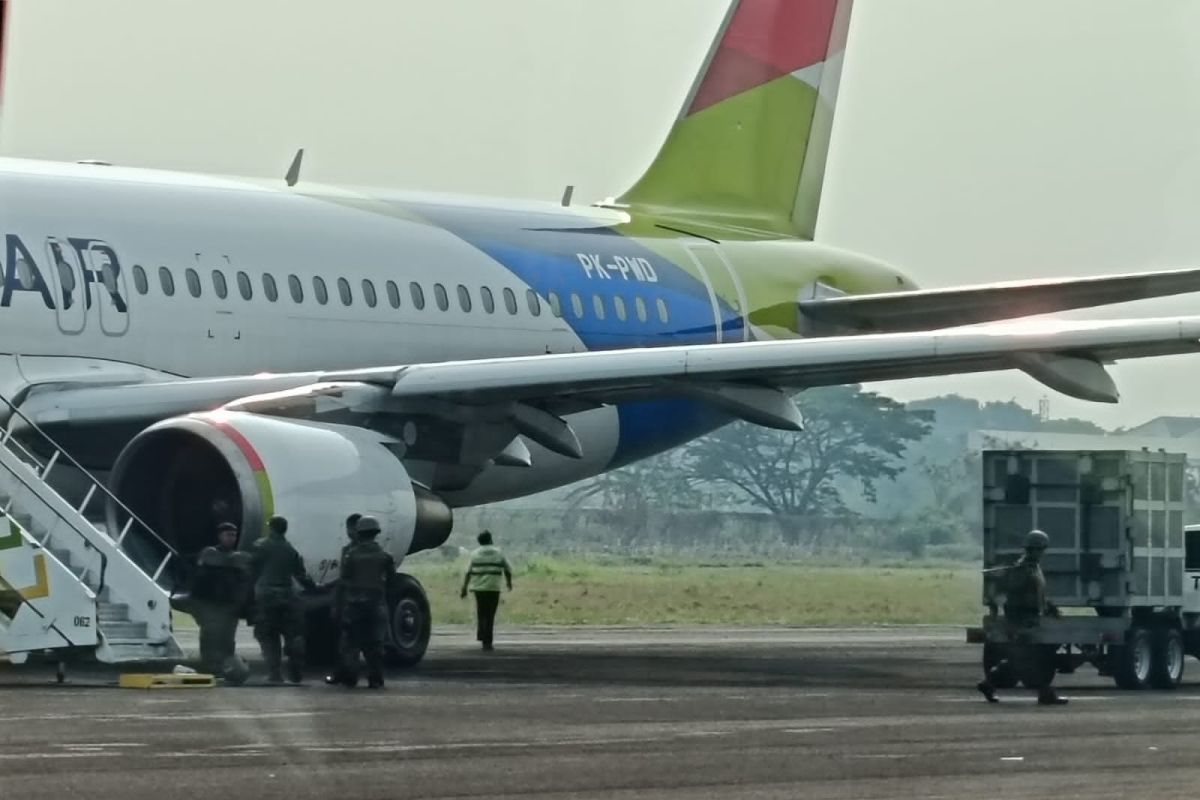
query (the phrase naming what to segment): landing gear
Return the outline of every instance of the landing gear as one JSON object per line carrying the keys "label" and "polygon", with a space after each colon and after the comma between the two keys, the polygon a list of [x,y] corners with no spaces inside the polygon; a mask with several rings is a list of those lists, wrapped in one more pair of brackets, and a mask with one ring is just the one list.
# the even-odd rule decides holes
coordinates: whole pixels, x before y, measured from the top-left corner
{"label": "landing gear", "polygon": [[[388,629],[385,644],[385,660],[389,667],[411,667],[419,663],[425,654],[431,634],[431,614],[428,599],[420,583],[413,577],[403,573],[397,573],[389,583],[387,599],[388,615]],[[313,666],[330,667],[336,665],[338,660],[339,632],[328,605],[322,605],[308,611],[306,615],[306,660]]]}
{"label": "landing gear", "polygon": [[385,657],[389,666],[414,666],[421,661],[426,651],[431,633],[432,619],[427,597],[420,583],[414,577],[398,572],[390,583],[388,593],[389,629],[389,639],[385,647]]}

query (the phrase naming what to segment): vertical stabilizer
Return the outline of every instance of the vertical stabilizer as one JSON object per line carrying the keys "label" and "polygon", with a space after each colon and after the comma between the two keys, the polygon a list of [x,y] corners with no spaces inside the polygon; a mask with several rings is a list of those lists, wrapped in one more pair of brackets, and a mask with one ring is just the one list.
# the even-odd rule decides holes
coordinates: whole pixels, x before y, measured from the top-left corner
{"label": "vertical stabilizer", "polygon": [[730,235],[813,237],[850,15],[852,0],[734,0],[702,69],[667,140],[649,169],[620,200],[635,210],[669,222],[727,229]]}

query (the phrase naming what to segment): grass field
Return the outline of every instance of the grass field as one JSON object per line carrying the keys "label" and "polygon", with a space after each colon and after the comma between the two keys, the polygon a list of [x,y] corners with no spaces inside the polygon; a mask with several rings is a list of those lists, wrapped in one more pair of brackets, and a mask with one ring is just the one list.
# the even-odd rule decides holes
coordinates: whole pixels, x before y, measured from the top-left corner
{"label": "grass field", "polygon": [[[516,565],[515,591],[502,597],[501,619],[512,624],[706,624],[787,625],[964,624],[978,619],[981,613],[979,572],[966,566],[934,567],[830,567],[798,565],[729,566],[600,564],[582,561],[535,559]],[[436,623],[467,623],[473,619],[473,604],[458,597],[464,564],[411,558],[404,567],[426,586]]]}

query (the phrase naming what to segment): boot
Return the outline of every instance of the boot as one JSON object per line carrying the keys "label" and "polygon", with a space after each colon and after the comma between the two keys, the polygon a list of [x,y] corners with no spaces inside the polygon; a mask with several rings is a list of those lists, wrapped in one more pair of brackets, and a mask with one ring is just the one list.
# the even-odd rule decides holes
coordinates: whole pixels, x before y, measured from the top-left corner
{"label": "boot", "polygon": [[1048,687],[1039,691],[1038,700],[1038,705],[1066,705],[1069,701],[1065,698],[1061,697],[1053,688]]}
{"label": "boot", "polygon": [[978,691],[982,694],[989,703],[996,703],[1000,701],[996,695],[994,686],[989,681],[985,680],[978,683],[976,687]]}
{"label": "boot", "polygon": [[294,684],[300,684],[303,680],[303,672],[298,662],[294,661],[289,661],[288,668],[288,677],[290,682]]}

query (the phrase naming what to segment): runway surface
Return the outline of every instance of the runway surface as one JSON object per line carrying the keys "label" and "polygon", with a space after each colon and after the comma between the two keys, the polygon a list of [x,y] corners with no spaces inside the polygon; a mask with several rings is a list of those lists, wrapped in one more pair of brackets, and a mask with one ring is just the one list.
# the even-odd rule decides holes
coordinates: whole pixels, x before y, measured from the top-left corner
{"label": "runway surface", "polygon": [[112,689],[115,672],[74,672],[67,687],[52,686],[52,672],[0,666],[0,797],[33,800],[79,797],[164,798],[441,798],[856,798],[1195,797],[1200,779],[1200,663],[1187,663],[1196,680],[1174,693],[1122,692],[1090,671],[1058,679],[1071,706],[1045,709],[1017,690],[990,707],[974,692],[979,649],[963,644],[962,629],[919,628],[821,631],[793,629],[585,629],[506,631],[493,655],[481,654],[464,630],[438,633],[422,669],[393,675],[383,692],[338,690],[320,685],[148,691]]}

